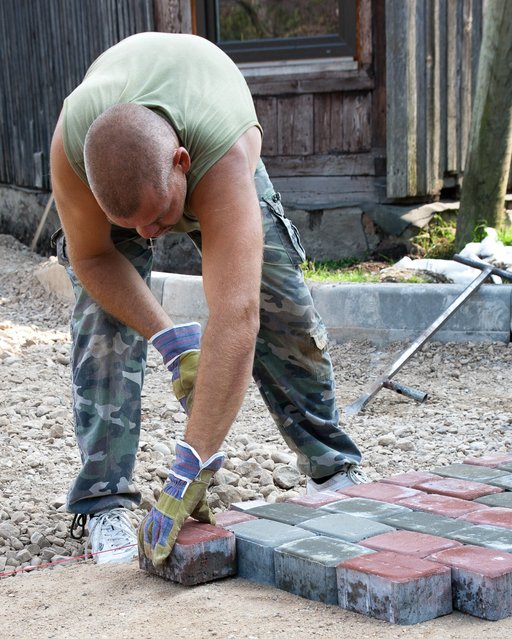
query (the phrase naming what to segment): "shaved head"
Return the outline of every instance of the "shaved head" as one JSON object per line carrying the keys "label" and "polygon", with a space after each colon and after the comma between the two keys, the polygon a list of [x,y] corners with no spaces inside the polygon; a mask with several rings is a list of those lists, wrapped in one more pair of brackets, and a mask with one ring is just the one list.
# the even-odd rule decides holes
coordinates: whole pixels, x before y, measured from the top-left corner
{"label": "shaved head", "polygon": [[128,218],[134,214],[141,205],[144,195],[149,187],[160,195],[164,195],[172,183],[173,163],[173,154],[180,144],[176,133],[163,117],[143,106],[128,103],[113,106],[100,115],[91,125],[85,139],[84,151],[85,167],[90,187],[95,197],[107,214],[120,218]]}

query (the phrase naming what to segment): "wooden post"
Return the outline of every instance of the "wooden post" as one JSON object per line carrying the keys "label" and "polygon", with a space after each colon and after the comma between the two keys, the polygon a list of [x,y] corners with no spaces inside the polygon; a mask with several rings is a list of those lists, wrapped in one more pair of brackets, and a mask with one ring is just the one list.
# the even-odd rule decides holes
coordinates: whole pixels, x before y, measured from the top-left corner
{"label": "wooden post", "polygon": [[192,33],[192,0],[153,0],[155,28],[156,31],[172,33]]}
{"label": "wooden post", "polygon": [[512,46],[512,13],[509,0],[491,0],[486,6],[475,99],[473,107],[469,141],[456,234],[456,248],[460,249],[471,240],[475,227],[480,224],[499,228],[504,222],[504,206],[506,190],[512,155]]}

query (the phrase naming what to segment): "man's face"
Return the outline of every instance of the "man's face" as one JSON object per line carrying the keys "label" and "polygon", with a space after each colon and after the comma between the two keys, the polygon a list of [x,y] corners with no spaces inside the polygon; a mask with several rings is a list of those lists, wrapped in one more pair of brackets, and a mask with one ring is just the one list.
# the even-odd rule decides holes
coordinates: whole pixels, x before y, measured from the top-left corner
{"label": "man's face", "polygon": [[183,215],[185,203],[187,185],[185,175],[181,172],[175,175],[166,193],[162,194],[157,193],[152,187],[148,187],[139,210],[128,218],[120,218],[110,215],[106,216],[112,224],[126,228],[135,228],[140,236],[147,239],[156,238],[170,232],[179,221]]}

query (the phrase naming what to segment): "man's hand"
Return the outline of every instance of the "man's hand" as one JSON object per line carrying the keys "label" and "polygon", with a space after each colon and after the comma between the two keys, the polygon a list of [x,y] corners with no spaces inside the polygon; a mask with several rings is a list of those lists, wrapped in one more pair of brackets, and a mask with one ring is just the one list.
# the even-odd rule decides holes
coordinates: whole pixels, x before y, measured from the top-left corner
{"label": "man's hand", "polygon": [[176,459],[170,470],[167,482],[156,504],[142,522],[138,531],[138,539],[139,547],[155,566],[161,565],[170,554],[182,527],[187,518],[191,516],[201,522],[215,524],[215,520],[206,500],[206,490],[211,479],[215,473],[223,464],[225,454],[218,452],[203,463],[194,449],[185,442],[176,442]]}
{"label": "man's hand", "polygon": [[189,416],[192,405],[194,385],[199,361],[199,352],[201,336],[201,327],[199,323],[189,323],[191,324],[180,325],[161,331],[152,337],[150,341],[162,355],[164,363],[172,374],[172,385],[175,396]]}

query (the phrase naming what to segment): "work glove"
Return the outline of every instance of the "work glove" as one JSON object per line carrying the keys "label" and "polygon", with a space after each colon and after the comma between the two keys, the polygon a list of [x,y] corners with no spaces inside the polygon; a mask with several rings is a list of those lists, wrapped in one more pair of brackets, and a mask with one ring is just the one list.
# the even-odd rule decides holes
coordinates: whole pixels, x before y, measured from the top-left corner
{"label": "work glove", "polygon": [[170,470],[167,481],[156,504],[142,521],[138,531],[138,539],[139,547],[155,566],[161,565],[170,554],[185,520],[190,516],[201,522],[215,524],[215,519],[206,501],[206,490],[215,472],[221,468],[225,455],[219,451],[203,463],[195,450],[186,442],[178,441],[176,447],[176,459]]}
{"label": "work glove", "polygon": [[165,365],[172,374],[172,386],[176,397],[188,415],[192,407],[194,385],[199,361],[201,330],[200,324],[195,322],[176,326],[161,331],[153,336],[150,341],[161,354]]}

